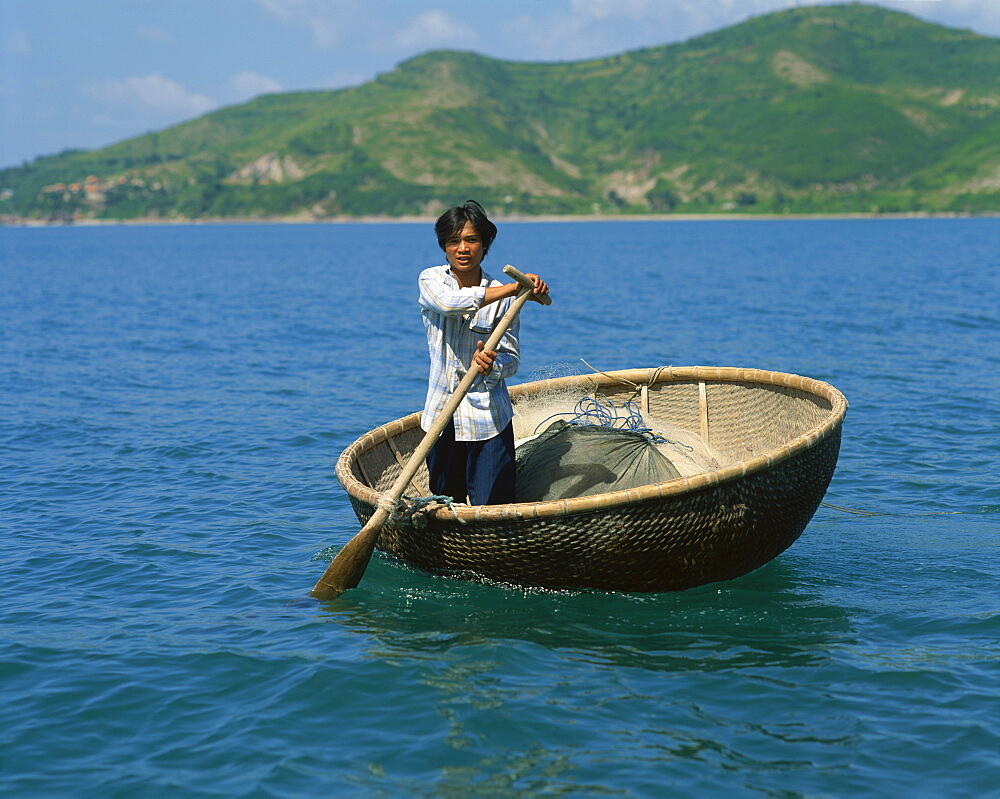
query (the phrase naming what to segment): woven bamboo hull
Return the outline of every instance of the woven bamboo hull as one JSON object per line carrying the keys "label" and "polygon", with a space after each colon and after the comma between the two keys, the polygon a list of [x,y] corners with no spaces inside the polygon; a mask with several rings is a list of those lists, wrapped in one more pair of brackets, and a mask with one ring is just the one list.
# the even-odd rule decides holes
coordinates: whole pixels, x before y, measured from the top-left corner
{"label": "woven bamboo hull", "polygon": [[[624,380],[642,386],[641,399],[646,408],[682,427],[701,434],[734,462],[722,469],[637,489],[558,501],[459,508],[456,514],[444,509],[428,514],[424,528],[386,523],[379,538],[379,549],[425,571],[462,576],[477,576],[519,585],[630,591],[678,590],[740,576],[770,561],[797,540],[821,501],[835,469],[847,400],[829,384],[798,376],[758,370],[705,367],[677,367],[666,369],[640,369],[522,384],[510,390],[516,407],[544,392],[572,388],[620,400],[640,394]],[[345,450],[337,463],[337,476],[348,492],[357,517],[363,524],[420,439],[419,414],[411,414],[364,435]],[[419,474],[411,493],[428,494]]]}

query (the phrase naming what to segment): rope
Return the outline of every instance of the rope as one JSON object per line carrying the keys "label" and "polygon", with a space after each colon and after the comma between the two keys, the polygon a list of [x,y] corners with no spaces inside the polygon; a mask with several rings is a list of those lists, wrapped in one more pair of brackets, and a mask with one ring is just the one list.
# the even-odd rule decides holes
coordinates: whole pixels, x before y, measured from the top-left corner
{"label": "rope", "polygon": [[825,507],[856,515],[870,517],[884,515],[878,512],[848,508],[824,502],[819,503]]}
{"label": "rope", "polygon": [[537,433],[540,427],[555,418],[568,416],[571,418],[565,420],[567,424],[583,426],[595,426],[640,433],[653,443],[668,443],[694,451],[691,446],[669,439],[647,427],[638,404],[632,400],[627,400],[620,405],[607,398],[583,397],[577,401],[572,412],[565,412],[554,414],[539,422],[532,432]]}
{"label": "rope", "polygon": [[665,370],[672,370],[672,366],[659,366],[652,372],[647,382],[647,388],[652,386],[657,383],[661,374]]}
{"label": "rope", "polygon": [[584,359],[580,358],[581,361],[589,368],[596,373],[604,376],[615,382],[632,386],[637,393],[641,390],[641,386],[638,384],[620,377],[611,375],[595,368]]}
{"label": "rope", "polygon": [[[615,382],[633,387],[636,396],[640,392],[643,386],[632,381],[599,370],[584,359],[580,357],[580,361],[593,371],[606,377]],[[646,385],[647,388],[652,386],[658,381],[660,376],[664,370],[672,370],[672,365],[658,367],[651,373]]]}
{"label": "rope", "polygon": [[446,506],[451,512],[456,521],[462,524],[466,524],[465,520],[459,517],[454,507],[455,501],[451,496],[443,495],[431,495],[423,497],[402,496],[400,500],[394,502],[387,498],[380,500],[379,506],[384,505],[389,508],[389,520],[393,525],[413,527],[420,530],[425,529],[427,525],[427,515],[435,509],[428,506],[435,505]]}
{"label": "rope", "polygon": [[962,511],[950,511],[918,513],[902,513],[880,512],[850,508],[832,504],[831,503],[821,502],[821,506],[864,517],[889,516],[912,517],[945,516],[943,515],[968,515],[973,514],[976,512]]}

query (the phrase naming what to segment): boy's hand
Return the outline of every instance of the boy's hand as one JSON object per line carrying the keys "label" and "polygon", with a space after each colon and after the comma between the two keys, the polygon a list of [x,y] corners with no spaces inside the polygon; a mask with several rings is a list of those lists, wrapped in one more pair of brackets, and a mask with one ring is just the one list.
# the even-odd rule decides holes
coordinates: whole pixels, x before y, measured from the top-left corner
{"label": "boy's hand", "polygon": [[484,341],[477,341],[476,350],[473,356],[473,361],[482,375],[487,375],[492,371],[494,362],[497,356],[497,352],[493,350],[484,350]]}
{"label": "boy's hand", "polygon": [[[525,276],[532,280],[534,284],[533,293],[535,295],[544,295],[548,294],[549,290],[547,283],[536,274],[529,273],[525,273]],[[532,299],[537,302],[538,301],[533,295]]]}

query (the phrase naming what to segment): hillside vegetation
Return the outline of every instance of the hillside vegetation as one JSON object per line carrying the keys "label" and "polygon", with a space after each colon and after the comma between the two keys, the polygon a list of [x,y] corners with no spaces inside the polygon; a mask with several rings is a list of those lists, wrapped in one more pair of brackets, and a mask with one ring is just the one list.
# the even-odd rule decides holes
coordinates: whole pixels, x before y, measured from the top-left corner
{"label": "hillside vegetation", "polygon": [[268,95],[96,151],[69,151],[0,172],[0,213],[12,218],[261,217],[431,214],[468,196],[480,199],[492,212],[514,214],[788,212],[994,212],[1000,210],[1000,40],[930,24],[905,14],[866,5],[834,5],[784,10],[681,43],[574,63],[526,63],[498,60],[467,52],[428,52],[356,88]]}

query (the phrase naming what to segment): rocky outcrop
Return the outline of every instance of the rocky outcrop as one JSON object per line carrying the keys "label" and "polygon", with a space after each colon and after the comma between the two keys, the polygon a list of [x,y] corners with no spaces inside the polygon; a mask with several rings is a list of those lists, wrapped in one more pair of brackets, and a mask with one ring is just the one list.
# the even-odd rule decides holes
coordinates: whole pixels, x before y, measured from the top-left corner
{"label": "rocky outcrop", "polygon": [[243,184],[264,183],[279,183],[302,179],[305,175],[304,170],[289,156],[281,156],[275,152],[270,152],[236,170],[229,178],[227,182]]}

